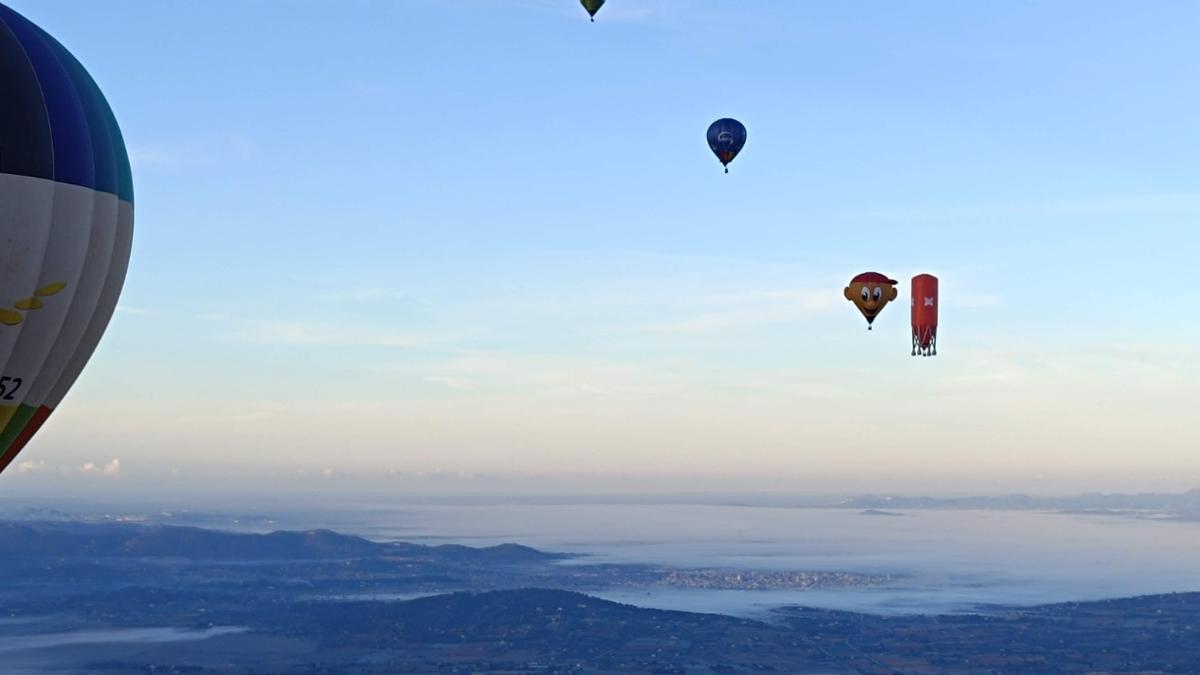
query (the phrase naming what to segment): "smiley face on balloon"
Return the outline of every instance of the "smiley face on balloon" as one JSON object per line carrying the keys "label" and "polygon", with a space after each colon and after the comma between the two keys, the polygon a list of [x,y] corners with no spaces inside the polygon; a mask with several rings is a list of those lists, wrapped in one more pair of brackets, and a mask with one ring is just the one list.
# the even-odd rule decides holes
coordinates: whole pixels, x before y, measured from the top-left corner
{"label": "smiley face on balloon", "polygon": [[887,304],[898,297],[897,282],[882,274],[875,272],[867,272],[855,276],[844,290],[844,297],[853,303],[867,320],[870,330],[874,320]]}

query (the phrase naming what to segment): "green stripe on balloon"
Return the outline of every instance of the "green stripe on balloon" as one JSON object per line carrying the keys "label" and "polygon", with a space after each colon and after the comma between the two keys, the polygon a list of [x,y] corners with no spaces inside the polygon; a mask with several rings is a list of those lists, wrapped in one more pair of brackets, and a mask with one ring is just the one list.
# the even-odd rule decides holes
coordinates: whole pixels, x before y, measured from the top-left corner
{"label": "green stripe on balloon", "polygon": [[0,463],[7,464],[9,455],[14,449],[14,443],[33,417],[37,409],[34,405],[21,404],[0,434],[0,446],[3,450],[0,456]]}

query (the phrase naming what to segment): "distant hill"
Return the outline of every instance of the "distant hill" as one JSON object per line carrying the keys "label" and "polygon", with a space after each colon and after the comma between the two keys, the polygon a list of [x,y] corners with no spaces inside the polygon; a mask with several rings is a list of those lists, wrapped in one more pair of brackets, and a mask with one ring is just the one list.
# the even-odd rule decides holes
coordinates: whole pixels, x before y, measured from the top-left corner
{"label": "distant hill", "polygon": [[352,613],[313,606],[296,609],[287,630],[292,634],[318,634],[330,651],[350,645],[369,645],[373,656],[390,647],[396,656],[381,656],[387,665],[375,672],[607,672],[615,673],[760,672],[803,672],[871,674],[963,672],[1036,674],[1102,672],[1200,672],[1200,656],[1191,633],[1200,613],[1200,594],[1182,594],[1024,608],[993,607],[989,613],[976,615],[883,617],[815,609],[789,608],[777,612],[770,623],[724,616],[639,608],[566,591],[526,588],[472,593],[453,593],[399,602],[359,602]]}
{"label": "distant hill", "polygon": [[587,627],[613,638],[635,639],[657,625],[670,621],[706,622],[723,626],[750,625],[757,623],[728,616],[647,609],[600,599],[573,591],[534,588],[478,592],[460,592],[420,598],[400,603],[361,603],[340,628],[349,636],[377,631],[380,620],[390,622],[390,630],[413,642],[429,642],[462,641],[466,635],[474,642],[513,634],[513,626],[536,627],[538,631],[529,636],[542,639],[555,627],[567,632]]}
{"label": "distant hill", "polygon": [[1087,493],[1071,496],[1033,496],[1020,494],[947,498],[939,498],[924,496],[863,496],[848,499],[835,505],[840,507],[873,510],[890,509],[976,509],[1027,510],[1058,510],[1094,514],[1130,515],[1151,517],[1157,515],[1188,519],[1200,519],[1200,488],[1182,493],[1156,493],[1122,494]]}
{"label": "distant hill", "polygon": [[453,545],[427,546],[403,542],[382,543],[327,530],[279,531],[266,534],[244,534],[190,527],[120,523],[29,522],[0,521],[0,557],[69,556],[98,557],[161,557],[218,560],[251,560],[334,559],[397,557],[429,559],[434,561],[509,564],[554,560],[565,557],[514,544],[480,548]]}

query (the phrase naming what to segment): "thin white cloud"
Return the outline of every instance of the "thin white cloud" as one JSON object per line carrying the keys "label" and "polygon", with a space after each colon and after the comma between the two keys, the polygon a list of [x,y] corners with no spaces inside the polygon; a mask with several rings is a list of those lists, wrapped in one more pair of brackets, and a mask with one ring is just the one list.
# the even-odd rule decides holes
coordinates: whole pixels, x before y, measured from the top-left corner
{"label": "thin white cloud", "polygon": [[644,325],[641,330],[654,333],[679,333],[686,334],[709,333],[732,328],[741,329],[751,326],[804,320],[813,314],[831,311],[841,306],[841,294],[831,289],[772,289],[737,293],[717,294],[693,299],[694,302],[705,303],[712,309],[672,320]]}
{"label": "thin white cloud", "polygon": [[260,422],[285,418],[296,413],[294,404],[278,402],[255,402],[243,405],[239,405],[236,409],[225,406],[213,411],[207,411],[184,415],[179,417],[179,421],[209,424],[216,423],[227,424]]}
{"label": "thin white cloud", "polygon": [[424,378],[456,390],[501,393],[516,400],[531,396],[540,400],[610,400],[639,401],[678,392],[689,384],[669,367],[653,368],[621,362],[570,356],[478,352],[461,355],[428,367],[432,372]]}
{"label": "thin white cloud", "polygon": [[1003,295],[992,293],[972,293],[964,295],[951,295],[942,299],[942,307],[947,308],[972,309],[983,309],[995,307],[1003,304]]}
{"label": "thin white cloud", "polygon": [[823,214],[841,218],[882,222],[935,222],[950,221],[958,224],[980,218],[994,220],[999,217],[1027,219],[1036,218],[1067,218],[1122,215],[1144,218],[1151,216],[1200,216],[1200,194],[1177,194],[1117,195],[1112,196],[1036,201],[983,203],[967,205],[948,205],[932,204],[927,206],[851,209]]}
{"label": "thin white cloud", "polygon": [[154,170],[172,172],[210,166],[231,161],[248,161],[261,156],[260,146],[253,139],[238,135],[232,135],[227,137],[200,141],[153,143],[130,143],[128,152],[132,166],[139,171]]}
{"label": "thin white cloud", "polygon": [[460,390],[470,388],[470,382],[457,377],[439,376],[429,376],[424,379],[429,382],[447,387],[447,388]]}
{"label": "thin white cloud", "polygon": [[48,468],[44,460],[28,460],[17,463],[16,470],[19,474],[23,474],[42,471]]}
{"label": "thin white cloud", "polygon": [[114,477],[120,474],[121,470],[121,461],[115,458],[102,466],[92,462],[87,462],[79,467],[79,473],[86,475],[100,475]]}
{"label": "thin white cloud", "polygon": [[293,346],[328,347],[375,347],[404,349],[428,345],[432,341],[429,337],[398,332],[360,329],[317,323],[309,323],[289,321],[263,320],[245,322],[222,335],[225,339],[249,344]]}
{"label": "thin white cloud", "polygon": [[321,302],[325,302],[341,304],[348,303],[370,303],[392,301],[401,301],[422,304],[429,304],[414,297],[409,293],[402,290],[377,286],[364,286],[341,290],[325,291],[317,294],[316,299]]}
{"label": "thin white cloud", "polygon": [[164,147],[130,145],[128,151],[131,164],[136,169],[143,170],[149,168],[169,168],[176,164],[181,158],[178,151],[173,152]]}

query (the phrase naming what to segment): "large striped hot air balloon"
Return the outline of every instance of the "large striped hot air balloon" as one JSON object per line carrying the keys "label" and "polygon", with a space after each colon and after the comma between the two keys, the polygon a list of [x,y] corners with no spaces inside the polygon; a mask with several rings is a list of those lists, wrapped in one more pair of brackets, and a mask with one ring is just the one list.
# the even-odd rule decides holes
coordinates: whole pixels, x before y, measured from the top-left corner
{"label": "large striped hot air balloon", "polygon": [[131,250],[133,215],[132,177],[124,143],[114,115],[95,82],[79,62],[49,34],[0,3],[0,472],[8,466],[65,396],[98,345],[114,311],[124,280]]}

